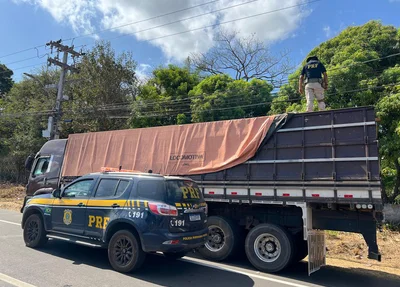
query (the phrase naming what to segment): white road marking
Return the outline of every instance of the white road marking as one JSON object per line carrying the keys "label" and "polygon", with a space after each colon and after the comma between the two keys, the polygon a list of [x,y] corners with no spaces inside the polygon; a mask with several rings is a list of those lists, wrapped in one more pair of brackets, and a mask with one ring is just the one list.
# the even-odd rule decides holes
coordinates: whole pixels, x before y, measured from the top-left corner
{"label": "white road marking", "polygon": [[35,286],[25,282],[19,280],[12,277],[6,275],[2,273],[0,273],[0,280],[10,284],[14,286],[21,287],[35,287]]}
{"label": "white road marking", "polygon": [[279,279],[269,277],[255,274],[248,272],[242,271],[237,268],[233,268],[226,265],[225,264],[217,263],[210,262],[195,258],[185,257],[179,260],[211,268],[218,269],[224,271],[232,272],[237,273],[251,277],[268,281],[283,284],[288,286],[299,287],[310,287],[307,285],[305,285],[288,281],[286,281]]}
{"label": "white road marking", "polygon": [[20,226],[22,224],[13,222],[2,220],[0,220],[0,222],[11,224]]}

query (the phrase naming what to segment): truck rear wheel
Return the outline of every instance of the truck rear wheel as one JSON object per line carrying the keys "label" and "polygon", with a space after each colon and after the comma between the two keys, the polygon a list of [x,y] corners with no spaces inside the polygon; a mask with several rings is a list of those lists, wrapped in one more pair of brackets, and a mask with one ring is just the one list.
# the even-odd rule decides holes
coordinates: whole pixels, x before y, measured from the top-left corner
{"label": "truck rear wheel", "polygon": [[141,247],[137,238],[128,230],[120,230],[112,236],[108,246],[108,255],[109,261],[115,271],[126,273],[133,271],[141,267],[143,263],[145,258],[145,254]]}
{"label": "truck rear wheel", "polygon": [[241,233],[239,229],[239,226],[229,219],[217,216],[212,216],[208,218],[208,237],[204,247],[199,248],[198,251],[204,258],[211,260],[218,261],[222,261],[229,258],[236,254],[240,244]]}
{"label": "truck rear wheel", "polygon": [[292,261],[294,254],[294,246],[292,237],[284,228],[271,224],[260,224],[250,230],[246,238],[245,249],[247,257],[253,266],[259,270],[265,272],[278,272],[287,267]]}

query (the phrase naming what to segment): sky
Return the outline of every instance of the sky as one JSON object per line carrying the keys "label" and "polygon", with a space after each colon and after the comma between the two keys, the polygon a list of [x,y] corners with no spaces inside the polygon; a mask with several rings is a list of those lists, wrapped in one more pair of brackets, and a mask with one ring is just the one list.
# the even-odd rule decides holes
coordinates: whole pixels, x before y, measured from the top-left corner
{"label": "sky", "polygon": [[215,36],[221,28],[228,32],[237,31],[244,37],[254,34],[260,40],[269,46],[272,54],[278,55],[284,51],[289,51],[290,62],[298,66],[311,49],[336,35],[348,26],[361,25],[371,20],[380,20],[384,24],[400,27],[400,0],[238,0],[0,0],[0,15],[1,39],[0,46],[0,63],[14,71],[14,81],[21,81],[25,72],[33,73],[45,65],[49,51],[44,45],[51,40],[65,39],[64,44],[89,50],[97,40],[109,40],[117,53],[125,51],[132,52],[133,57],[138,64],[137,72],[140,77],[147,77],[154,68],[172,63],[180,65],[191,53],[205,52],[213,46]]}

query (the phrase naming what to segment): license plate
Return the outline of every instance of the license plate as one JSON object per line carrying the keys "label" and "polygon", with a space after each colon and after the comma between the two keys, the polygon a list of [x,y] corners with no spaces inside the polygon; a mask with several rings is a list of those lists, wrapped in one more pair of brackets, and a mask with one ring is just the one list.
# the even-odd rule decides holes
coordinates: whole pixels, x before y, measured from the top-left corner
{"label": "license plate", "polygon": [[191,221],[200,221],[201,219],[201,218],[200,214],[193,214],[189,215],[190,222]]}

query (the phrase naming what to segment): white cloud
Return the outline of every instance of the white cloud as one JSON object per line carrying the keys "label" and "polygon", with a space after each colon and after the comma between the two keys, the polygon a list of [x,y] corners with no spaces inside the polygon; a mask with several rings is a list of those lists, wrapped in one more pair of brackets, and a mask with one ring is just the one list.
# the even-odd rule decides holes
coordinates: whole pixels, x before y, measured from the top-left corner
{"label": "white cloud", "polygon": [[323,32],[324,31],[327,38],[330,38],[332,35],[333,34],[330,26],[326,26],[323,28]]}
{"label": "white cloud", "polygon": [[[242,0],[221,0],[203,6],[148,21],[122,27],[114,30],[122,35],[136,33],[131,36],[141,41],[148,41],[161,49],[167,59],[182,61],[192,52],[206,52],[213,44],[213,38],[220,27],[211,27],[175,36],[160,38],[160,37],[236,19],[300,4],[306,0],[279,0],[257,1],[229,9],[154,29],[138,33],[138,31],[171,22],[246,2]],[[86,33],[118,26],[194,6],[206,2],[198,0],[138,0],[134,1],[128,0],[14,0],[14,2],[27,3],[40,7],[50,13],[57,22],[68,23],[77,34]],[[221,26],[228,31],[240,31],[243,36],[255,33],[258,38],[269,44],[290,37],[301,25],[302,20],[311,13],[309,6],[300,6],[229,23]]]}
{"label": "white cloud", "polygon": [[138,65],[136,69],[136,74],[140,82],[146,82],[150,77],[150,71],[152,66],[148,64],[142,63]]}
{"label": "white cloud", "polygon": [[389,0],[390,3],[400,2],[400,0]]}
{"label": "white cloud", "polygon": [[76,33],[83,34],[93,33],[95,30],[93,24],[92,24],[96,16],[96,6],[97,0],[12,0],[16,3],[28,3],[40,7],[45,10],[48,11],[57,22],[64,22],[69,24]]}

